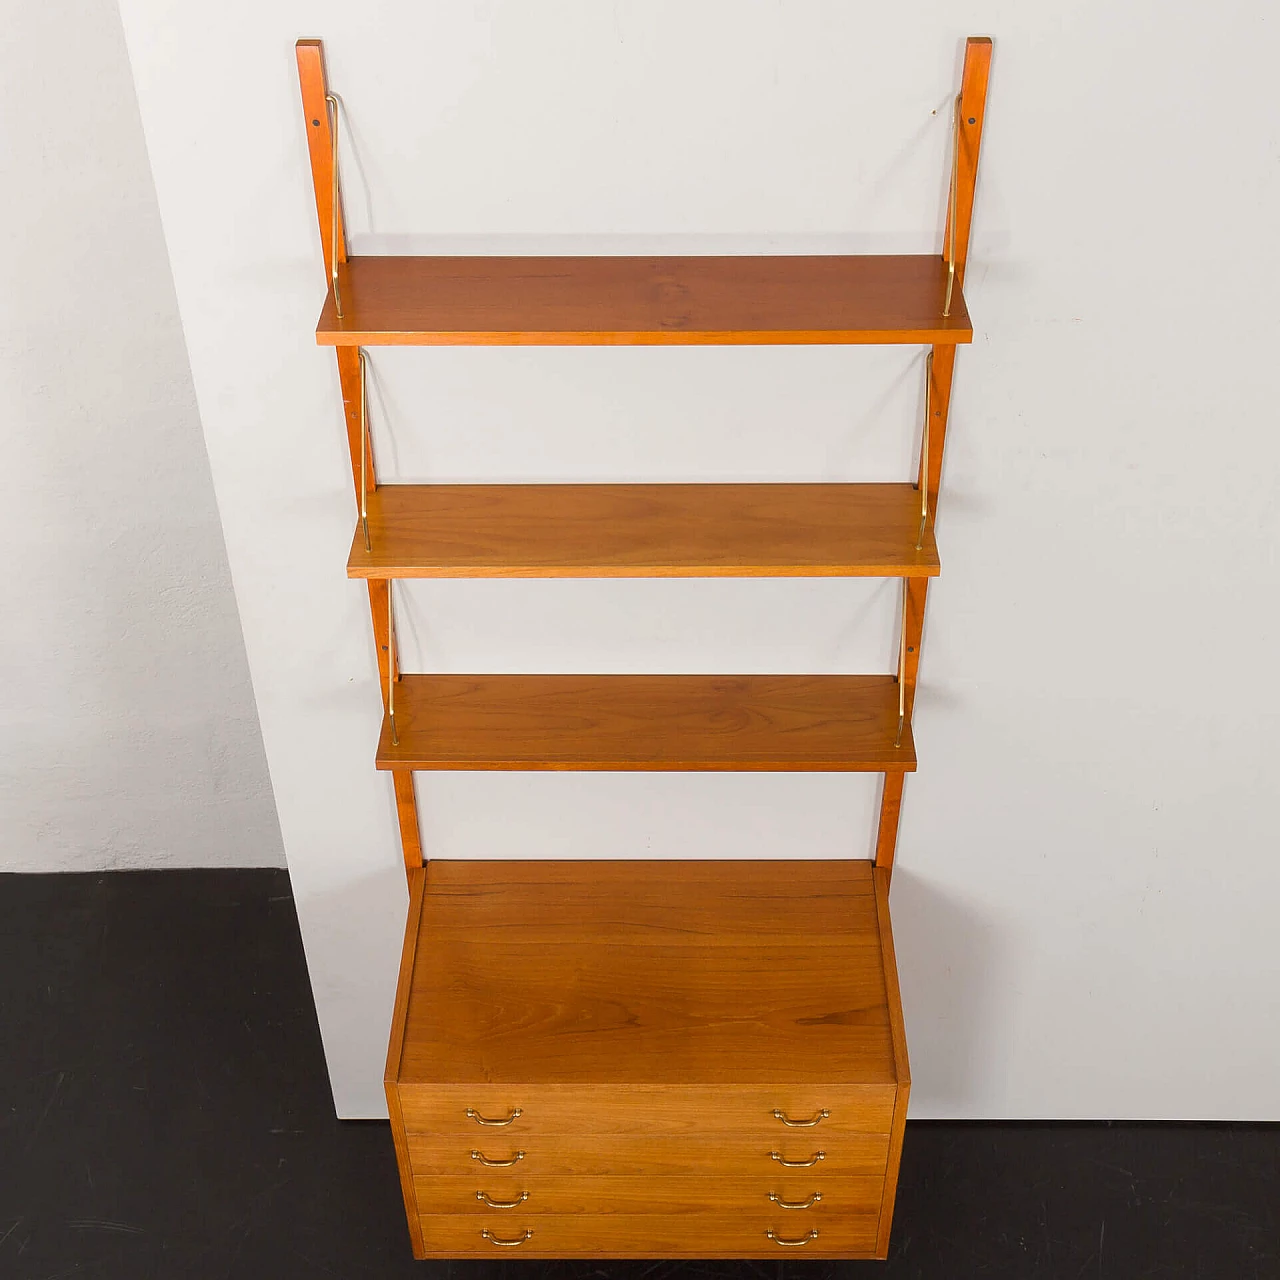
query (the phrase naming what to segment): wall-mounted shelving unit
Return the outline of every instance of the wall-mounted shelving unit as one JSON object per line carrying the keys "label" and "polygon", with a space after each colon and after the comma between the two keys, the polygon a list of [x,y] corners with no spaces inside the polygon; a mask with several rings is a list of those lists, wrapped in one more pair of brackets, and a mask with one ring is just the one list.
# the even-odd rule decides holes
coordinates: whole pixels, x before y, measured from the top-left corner
{"label": "wall-mounted shelving unit", "polygon": [[[385,706],[376,766],[392,774],[411,898],[388,1063],[387,1095],[414,1256],[663,1257],[886,1257],[910,1081],[887,902],[905,774],[917,767],[911,723],[928,579],[940,571],[933,529],[957,345],[973,339],[963,286],[992,43],[969,39],[956,106],[944,255],[676,257],[353,257],[346,250],[338,169],[337,98],[328,91],[320,41],[299,41],[297,57],[328,288],[316,341],[336,348],[358,515],[347,573],[367,584]],[[681,345],[898,343],[928,345],[921,459],[914,484],[397,485],[378,482],[369,434],[363,348],[382,345]],[[396,648],[392,581],[401,577],[885,576],[902,579],[902,618],[897,672],[849,676],[443,675],[401,673]],[[873,771],[885,774],[874,862],[579,862],[424,862],[411,774],[436,769]]]}

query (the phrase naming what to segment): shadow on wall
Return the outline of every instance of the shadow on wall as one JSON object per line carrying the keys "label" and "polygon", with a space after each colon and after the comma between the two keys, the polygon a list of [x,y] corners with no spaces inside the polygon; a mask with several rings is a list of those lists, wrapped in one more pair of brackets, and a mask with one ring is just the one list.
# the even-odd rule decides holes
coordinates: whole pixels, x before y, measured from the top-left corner
{"label": "shadow on wall", "polygon": [[407,915],[407,892],[403,865],[397,857],[371,874],[360,874],[313,892],[294,880],[295,901],[304,930],[309,975],[321,1024],[330,1081],[341,1081],[334,1108],[339,1119],[387,1119],[383,1080]]}
{"label": "shadow on wall", "polygon": [[1008,950],[992,920],[975,912],[973,902],[952,896],[905,868],[895,868],[892,889],[893,932],[902,992],[912,1079],[911,1112],[922,1119],[974,1112],[980,1093],[989,1094],[992,1088],[994,1017],[993,981]]}

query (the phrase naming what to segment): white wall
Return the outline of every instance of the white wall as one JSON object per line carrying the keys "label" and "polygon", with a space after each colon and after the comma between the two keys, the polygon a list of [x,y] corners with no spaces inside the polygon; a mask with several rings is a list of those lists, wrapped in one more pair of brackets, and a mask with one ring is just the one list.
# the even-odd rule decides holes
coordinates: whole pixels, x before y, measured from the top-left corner
{"label": "white wall", "polygon": [[[291,49],[296,36],[323,36],[352,127],[344,142],[348,212],[357,251],[932,251],[940,248],[949,105],[966,33],[997,38],[968,293],[977,335],[960,360],[916,728],[921,770],[909,783],[893,902],[916,1083],[914,1116],[1280,1118],[1280,957],[1273,920],[1280,882],[1272,809],[1278,715],[1275,482],[1280,451],[1268,383],[1277,333],[1280,114],[1273,85],[1280,31],[1262,0],[1201,9],[1160,4],[842,3],[349,3],[180,5],[172,0],[121,1],[339,1113],[374,1115],[405,900],[387,779],[371,769],[380,710],[363,589],[342,576],[354,519],[332,354],[312,344],[324,283]],[[903,350],[536,350],[376,351],[378,447],[394,479],[871,478],[908,475],[920,407],[921,353]],[[448,670],[887,670],[893,648],[891,585],[834,582],[423,583],[404,592],[412,660]],[[836,856],[867,853],[872,789],[866,779],[440,775],[421,784],[431,856]]]}
{"label": "white wall", "polygon": [[6,6],[0,61],[0,303],[0,544],[6,549],[5,598],[0,615],[0,870],[33,872],[173,866],[282,865],[283,857],[227,564],[117,6],[110,0]]}

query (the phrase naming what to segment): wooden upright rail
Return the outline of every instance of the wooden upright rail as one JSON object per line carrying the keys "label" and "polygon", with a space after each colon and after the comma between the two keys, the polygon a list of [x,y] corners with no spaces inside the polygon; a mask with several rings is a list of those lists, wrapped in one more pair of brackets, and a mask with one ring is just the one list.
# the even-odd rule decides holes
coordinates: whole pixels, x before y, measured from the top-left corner
{"label": "wooden upright rail", "polygon": [[[943,239],[944,261],[951,244],[951,208],[956,210],[955,271],[957,290],[962,286],[967,259],[992,47],[989,37],[970,37],[966,43],[961,89],[956,99],[953,144],[956,150],[953,172],[954,200],[948,199],[948,217]],[[917,484],[926,486],[929,526],[933,525],[939,491],[956,353],[955,343],[933,344],[926,366],[928,382],[925,401],[930,418],[923,436]],[[908,719],[913,709],[925,615],[928,578],[920,577],[904,580],[905,703]],[[882,793],[875,857],[875,864],[891,875],[895,855],[905,777],[903,772],[885,773]]]}
{"label": "wooden upright rail", "polygon": [[[327,276],[333,273],[335,257],[340,274],[348,259],[339,184],[335,181],[333,128],[340,126],[339,112],[328,88],[322,44],[319,40],[299,40],[295,46],[320,234]],[[357,510],[361,503],[362,453],[365,488],[377,489],[376,469],[367,422],[362,421],[365,368],[359,346],[338,346],[334,348],[341,388]],[[390,679],[400,680],[397,657],[392,651],[389,623],[392,586],[388,579],[370,579],[367,584],[382,696],[386,705]],[[408,770],[393,771],[394,793],[406,869],[423,866],[423,861],[413,777]],[[336,213],[333,205],[335,191],[339,193]]]}

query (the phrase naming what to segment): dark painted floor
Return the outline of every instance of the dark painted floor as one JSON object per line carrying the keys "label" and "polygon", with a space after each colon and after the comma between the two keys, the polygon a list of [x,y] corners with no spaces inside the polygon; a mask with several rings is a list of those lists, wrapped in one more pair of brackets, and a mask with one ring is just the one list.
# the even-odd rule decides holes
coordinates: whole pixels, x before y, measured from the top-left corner
{"label": "dark painted floor", "polygon": [[1280,1130],[1273,1126],[1098,1126],[912,1124],[908,1129],[891,1261],[886,1264],[766,1263],[414,1263],[410,1256],[389,1133],[384,1124],[338,1122],[333,1115],[287,875],[268,871],[141,873],[0,879],[0,1275],[4,1280],[249,1278],[445,1276],[465,1280],[611,1277],[656,1280],[677,1275],[785,1280],[997,1277],[1130,1280],[1145,1277],[1280,1279]]}

